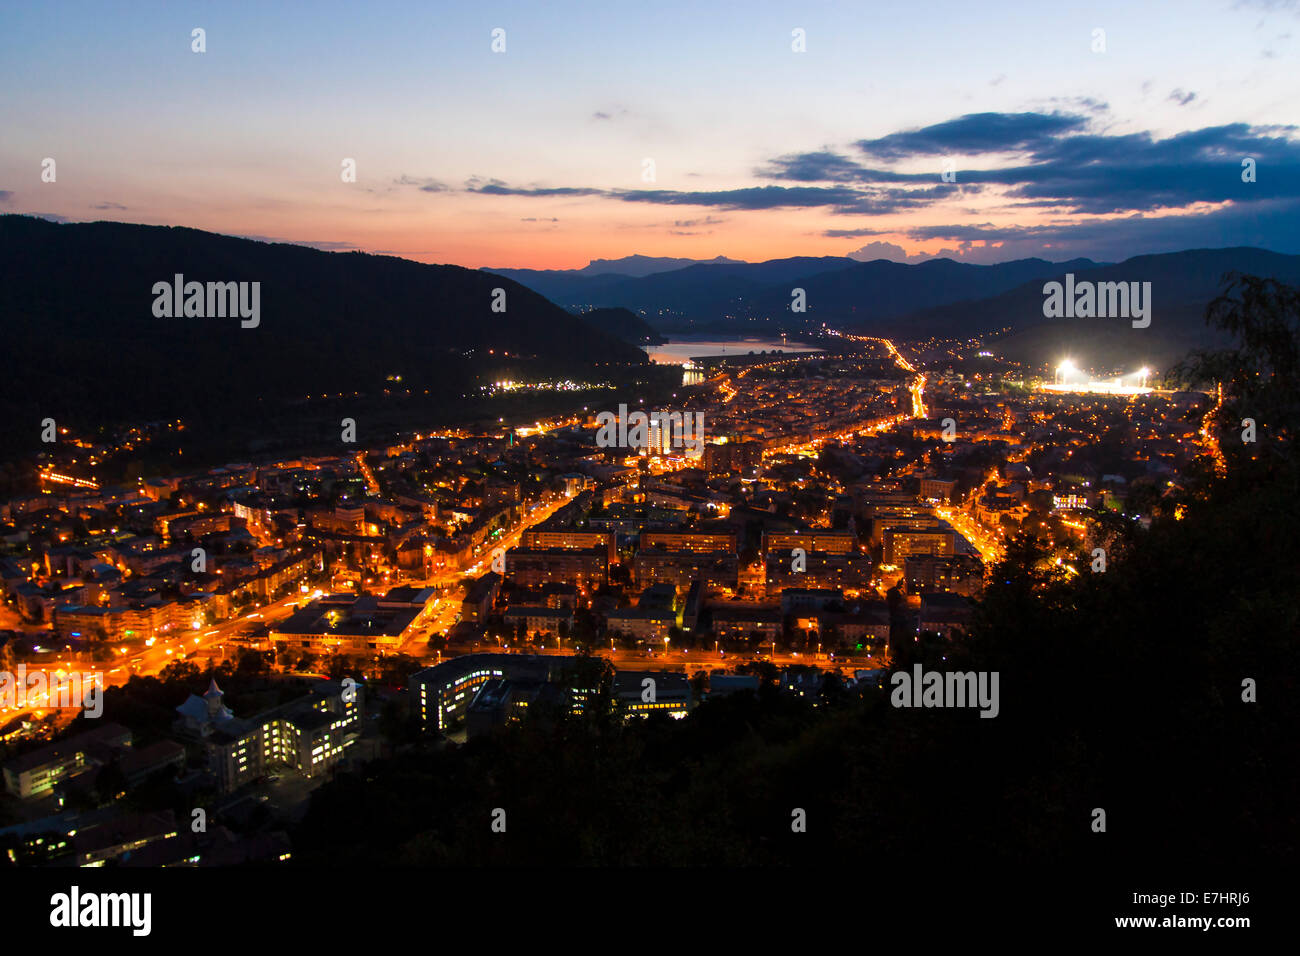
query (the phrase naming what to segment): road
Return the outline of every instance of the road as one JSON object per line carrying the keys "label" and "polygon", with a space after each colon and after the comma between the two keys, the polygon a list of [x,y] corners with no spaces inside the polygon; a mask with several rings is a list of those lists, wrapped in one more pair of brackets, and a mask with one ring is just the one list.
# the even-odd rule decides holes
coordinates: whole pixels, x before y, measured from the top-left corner
{"label": "road", "polygon": [[1223,403],[1223,390],[1221,383],[1216,385],[1213,401],[1204,416],[1199,434],[1202,444],[1213,461],[1216,474],[1223,475],[1226,471],[1226,465],[1217,434],[1217,418]]}
{"label": "road", "polygon": [[[738,665],[769,661],[779,668],[802,665],[818,666],[824,669],[843,668],[847,670],[883,668],[887,666],[888,656],[883,652],[873,655],[864,653],[850,656],[833,656],[828,654],[770,653],[722,653],[700,649],[686,651],[652,652],[597,647],[592,649],[592,654],[608,660],[621,670],[657,670],[680,671],[691,674],[699,670],[711,671],[715,669],[734,670]],[[557,648],[553,646],[539,649],[534,645],[500,647],[495,644],[484,644],[468,649],[463,653],[515,653],[559,656],[575,654],[573,648]],[[427,663],[437,663],[463,654],[438,654],[427,657]]]}
{"label": "road", "polygon": [[987,567],[1001,559],[1005,550],[998,535],[986,530],[965,512],[954,508],[940,506],[935,509],[937,515],[946,521],[975,547]]}

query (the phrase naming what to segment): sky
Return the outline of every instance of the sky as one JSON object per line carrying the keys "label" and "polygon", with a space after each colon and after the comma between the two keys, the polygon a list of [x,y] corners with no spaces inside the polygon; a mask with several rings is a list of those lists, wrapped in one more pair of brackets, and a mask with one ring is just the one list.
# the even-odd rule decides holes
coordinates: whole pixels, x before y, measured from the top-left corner
{"label": "sky", "polygon": [[[1177,249],[1249,245],[1300,254],[1300,1],[1058,2],[687,2],[407,3],[66,3],[0,4],[0,212],[165,225],[472,267],[580,268],[593,259],[632,255],[761,260],[804,254],[917,261],[939,255],[976,262],[1084,256],[1105,261]],[[193,30],[202,28],[205,52],[194,52]],[[355,161],[355,182],[344,181],[344,161]],[[1243,181],[1245,159],[1253,160],[1254,182]]]}

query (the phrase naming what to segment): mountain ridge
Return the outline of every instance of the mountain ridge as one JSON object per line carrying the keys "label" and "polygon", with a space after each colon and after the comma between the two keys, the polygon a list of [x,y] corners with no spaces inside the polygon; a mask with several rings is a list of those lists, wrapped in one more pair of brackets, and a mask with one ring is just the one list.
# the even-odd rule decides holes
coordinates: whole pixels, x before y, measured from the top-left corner
{"label": "mountain ridge", "polygon": [[[255,416],[254,426],[273,411],[293,419],[292,404],[323,395],[378,396],[395,393],[456,397],[498,378],[602,380],[613,367],[634,370],[648,362],[643,351],[509,279],[476,270],[356,252],[325,252],[298,245],[236,238],[187,228],[108,222],[60,224],[29,216],[0,215],[0,322],[8,347],[0,352],[0,372],[11,413],[0,428],[34,441],[37,422],[46,417],[92,426],[109,421],[192,419],[223,423],[233,416]],[[257,328],[242,328],[240,318],[160,318],[153,313],[155,283],[171,284],[176,273],[196,282],[259,282],[261,315]],[[32,358],[50,353],[55,342],[59,363],[52,369]]]}

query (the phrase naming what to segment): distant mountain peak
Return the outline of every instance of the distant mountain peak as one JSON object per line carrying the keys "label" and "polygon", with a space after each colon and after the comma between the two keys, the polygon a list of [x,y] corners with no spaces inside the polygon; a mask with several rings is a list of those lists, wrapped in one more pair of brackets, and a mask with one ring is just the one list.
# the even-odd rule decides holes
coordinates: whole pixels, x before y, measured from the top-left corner
{"label": "distant mountain peak", "polygon": [[590,275],[617,274],[632,277],[640,277],[674,269],[697,265],[720,264],[744,264],[744,260],[735,260],[720,255],[710,259],[698,259],[667,257],[654,257],[635,254],[615,259],[592,259],[584,269],[572,270],[575,274]]}

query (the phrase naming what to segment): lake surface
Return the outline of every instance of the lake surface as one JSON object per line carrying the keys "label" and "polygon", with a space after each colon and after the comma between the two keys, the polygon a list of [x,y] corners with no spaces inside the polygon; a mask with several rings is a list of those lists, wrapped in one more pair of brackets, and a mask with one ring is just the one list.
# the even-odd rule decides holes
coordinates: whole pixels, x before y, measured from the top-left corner
{"label": "lake surface", "polygon": [[780,338],[736,338],[699,340],[681,339],[671,340],[668,344],[656,346],[643,346],[651,361],[660,364],[684,364],[692,357],[732,356],[763,352],[781,351],[788,353],[809,353],[823,351],[819,348],[792,341],[783,343]]}

